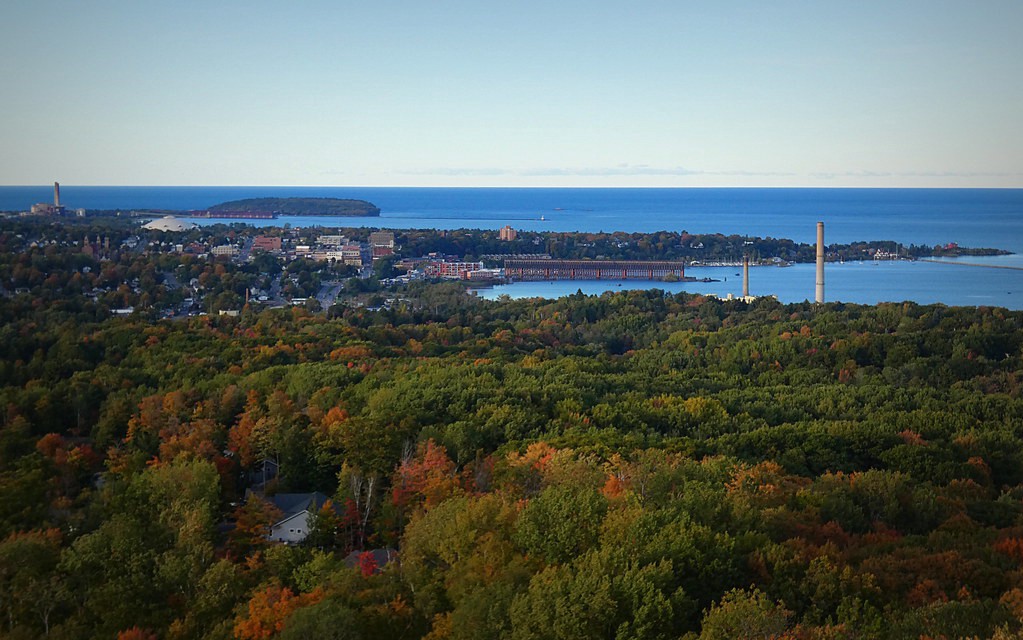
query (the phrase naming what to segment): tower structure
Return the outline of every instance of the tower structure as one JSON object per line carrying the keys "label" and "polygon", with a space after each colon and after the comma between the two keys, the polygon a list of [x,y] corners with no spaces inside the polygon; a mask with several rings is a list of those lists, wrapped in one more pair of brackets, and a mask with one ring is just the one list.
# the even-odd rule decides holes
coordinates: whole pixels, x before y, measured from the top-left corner
{"label": "tower structure", "polygon": [[60,209],[60,189],[59,182],[54,181],[54,205],[55,209]]}
{"label": "tower structure", "polygon": [[750,296],[749,289],[749,257],[744,255],[743,262],[743,283],[742,294],[744,298],[748,298]]}
{"label": "tower structure", "polygon": [[816,281],[815,302],[819,304],[824,303],[824,258],[825,254],[824,245],[824,223],[818,220],[817,227],[816,264]]}

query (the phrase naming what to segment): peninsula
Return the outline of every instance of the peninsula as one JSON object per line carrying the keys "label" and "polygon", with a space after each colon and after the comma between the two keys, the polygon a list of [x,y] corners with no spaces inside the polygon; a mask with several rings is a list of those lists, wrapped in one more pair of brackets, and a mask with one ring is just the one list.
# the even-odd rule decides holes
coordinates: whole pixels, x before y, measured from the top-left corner
{"label": "peninsula", "polygon": [[356,216],[380,216],[380,208],[365,200],[309,197],[291,197],[281,198],[269,197],[243,199],[226,202],[212,206],[207,210],[211,215],[236,213],[259,213],[288,216],[296,215],[349,217]]}

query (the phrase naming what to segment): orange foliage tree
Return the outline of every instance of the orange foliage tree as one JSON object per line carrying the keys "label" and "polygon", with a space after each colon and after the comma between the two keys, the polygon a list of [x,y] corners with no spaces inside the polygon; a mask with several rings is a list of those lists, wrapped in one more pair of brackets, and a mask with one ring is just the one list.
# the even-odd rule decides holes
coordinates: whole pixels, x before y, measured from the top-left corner
{"label": "orange foliage tree", "polygon": [[288,617],[297,609],[317,603],[323,598],[323,592],[318,589],[305,594],[296,594],[289,589],[278,584],[272,584],[265,588],[257,591],[249,601],[246,615],[236,619],[233,630],[235,638],[239,640],[261,640],[271,638],[282,631]]}
{"label": "orange foliage tree", "polygon": [[137,626],[132,627],[132,628],[120,631],[117,636],[117,640],[157,640],[157,634],[149,629],[144,629]]}

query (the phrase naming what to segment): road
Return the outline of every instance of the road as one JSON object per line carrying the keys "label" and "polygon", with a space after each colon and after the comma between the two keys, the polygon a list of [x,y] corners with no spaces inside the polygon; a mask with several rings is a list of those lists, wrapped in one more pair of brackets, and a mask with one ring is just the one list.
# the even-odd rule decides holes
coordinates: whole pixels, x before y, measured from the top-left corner
{"label": "road", "polygon": [[334,281],[329,281],[322,283],[320,290],[316,296],[321,305],[321,309],[325,311],[334,304],[343,286],[342,282]]}
{"label": "road", "polygon": [[243,246],[238,256],[238,260],[240,264],[244,264],[248,262],[251,252],[254,241],[254,239],[250,237],[244,238]]}

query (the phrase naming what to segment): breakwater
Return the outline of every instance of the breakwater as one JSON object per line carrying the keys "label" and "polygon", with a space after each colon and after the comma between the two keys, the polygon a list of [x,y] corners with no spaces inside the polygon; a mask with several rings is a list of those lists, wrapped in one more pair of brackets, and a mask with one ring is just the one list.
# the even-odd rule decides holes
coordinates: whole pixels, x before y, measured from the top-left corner
{"label": "breakwater", "polygon": [[1023,271],[1023,267],[1018,266],[977,263],[956,261],[951,261],[921,258],[918,261],[938,264],[964,266],[990,268]]}

